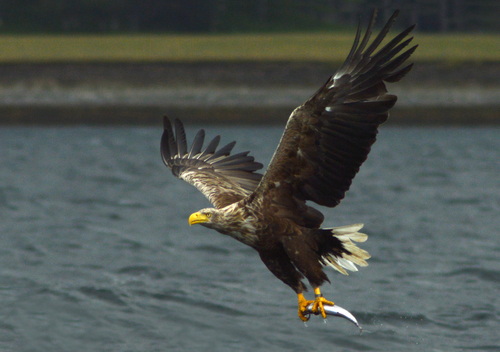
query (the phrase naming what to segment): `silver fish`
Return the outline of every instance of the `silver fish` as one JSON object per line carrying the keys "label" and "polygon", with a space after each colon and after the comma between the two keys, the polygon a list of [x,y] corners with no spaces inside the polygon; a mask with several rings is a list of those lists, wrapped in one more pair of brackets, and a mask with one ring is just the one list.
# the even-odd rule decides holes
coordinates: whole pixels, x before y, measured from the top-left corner
{"label": "silver fish", "polygon": [[[360,331],[360,333],[362,332],[362,328],[359,324],[356,319],[350,312],[343,308],[336,305],[331,306],[329,305],[323,305],[326,314],[341,317],[347,319],[358,327]],[[313,304],[309,304],[304,312],[305,315],[310,314],[320,315],[321,313],[318,311],[317,313],[313,313],[312,310]]]}

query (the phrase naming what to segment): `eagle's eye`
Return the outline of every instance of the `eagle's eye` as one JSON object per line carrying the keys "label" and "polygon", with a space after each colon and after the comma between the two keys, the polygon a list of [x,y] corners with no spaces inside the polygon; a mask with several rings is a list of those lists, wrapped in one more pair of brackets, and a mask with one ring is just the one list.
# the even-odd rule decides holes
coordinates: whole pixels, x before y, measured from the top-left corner
{"label": "eagle's eye", "polygon": [[212,214],[210,213],[206,213],[206,216],[207,218],[211,218]]}

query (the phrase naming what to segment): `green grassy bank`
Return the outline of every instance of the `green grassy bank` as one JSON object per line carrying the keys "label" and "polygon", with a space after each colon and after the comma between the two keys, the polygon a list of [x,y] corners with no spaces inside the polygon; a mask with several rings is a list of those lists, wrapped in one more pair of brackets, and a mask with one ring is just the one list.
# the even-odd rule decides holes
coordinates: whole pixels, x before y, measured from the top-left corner
{"label": "green grassy bank", "polygon": [[[42,35],[30,36],[0,36],[0,63],[115,62],[185,62],[208,61],[304,61],[341,62],[345,57],[353,41],[354,33],[318,33],[306,34],[295,33],[289,34],[201,35],[121,35],[95,36],[91,35],[81,36]],[[500,61],[500,36],[485,34],[466,34],[432,35],[416,33],[414,43],[420,44],[413,61],[437,61],[454,63],[469,62],[485,62]]]}

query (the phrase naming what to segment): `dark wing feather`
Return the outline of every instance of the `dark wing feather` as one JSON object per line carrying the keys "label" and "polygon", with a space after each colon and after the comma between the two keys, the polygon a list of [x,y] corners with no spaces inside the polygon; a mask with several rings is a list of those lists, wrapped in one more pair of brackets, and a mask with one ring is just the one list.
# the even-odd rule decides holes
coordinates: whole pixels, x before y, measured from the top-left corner
{"label": "dark wing feather", "polygon": [[367,47],[376,15],[374,12],[366,33],[361,41],[361,30],[358,28],[354,44],[345,62],[333,76],[307,101],[291,114],[279,145],[263,178],[255,193],[250,199],[263,207],[274,207],[274,212],[290,218],[299,223],[319,225],[322,219],[316,213],[311,217],[311,208],[304,208],[305,201],[310,200],[318,204],[330,207],[336,206],[344,197],[361,165],[366,159],[372,145],[375,141],[379,125],[387,120],[389,109],[396,103],[396,96],[388,94],[384,82],[395,82],[402,78],[411,68],[412,64],[399,68],[415,50],[416,46],[402,52],[412,39],[403,40],[414,27],[409,27],[376,52],[378,47],[388,32],[397,15],[396,11],[373,42]]}
{"label": "dark wing feather", "polygon": [[205,132],[202,128],[202,130],[198,131],[197,135],[196,135],[189,153],[188,158],[193,158],[195,155],[200,154],[201,150],[203,146],[205,136]]}
{"label": "dark wing feather", "polygon": [[217,208],[221,208],[240,200],[252,193],[256,188],[263,175],[253,172],[262,168],[262,164],[255,162],[253,156],[248,156],[249,152],[244,152],[232,155],[230,153],[234,146],[235,141],[217,150],[220,139],[219,135],[211,141],[206,148],[202,151],[205,135],[204,130],[199,130],[188,153],[187,141],[184,127],[178,119],[174,120],[175,137],[170,119],[164,117],[164,131],[161,141],[161,153],[163,161],[175,176],[189,183],[199,189]]}

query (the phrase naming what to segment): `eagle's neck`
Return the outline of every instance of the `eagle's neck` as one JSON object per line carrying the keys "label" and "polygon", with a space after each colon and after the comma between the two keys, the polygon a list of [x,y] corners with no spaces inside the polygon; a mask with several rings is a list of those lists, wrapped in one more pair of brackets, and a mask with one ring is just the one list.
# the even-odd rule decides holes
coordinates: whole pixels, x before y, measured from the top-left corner
{"label": "eagle's neck", "polygon": [[220,209],[220,215],[217,220],[217,223],[214,229],[221,233],[229,236],[239,241],[252,247],[256,246],[258,241],[257,226],[258,219],[244,206],[239,201],[224,208]]}

